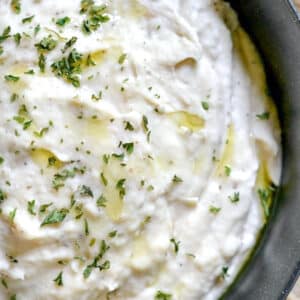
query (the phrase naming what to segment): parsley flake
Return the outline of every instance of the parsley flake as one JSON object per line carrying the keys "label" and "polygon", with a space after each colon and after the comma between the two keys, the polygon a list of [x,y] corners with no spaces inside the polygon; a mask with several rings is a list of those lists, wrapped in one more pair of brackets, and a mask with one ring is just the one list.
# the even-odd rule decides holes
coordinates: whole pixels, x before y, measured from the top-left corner
{"label": "parsley flake", "polygon": [[80,195],[82,196],[89,197],[93,197],[93,193],[90,187],[86,186],[87,185],[82,185],[80,188]]}
{"label": "parsley flake", "polygon": [[96,205],[97,203],[97,207],[106,207],[107,200],[102,194],[97,200]]}
{"label": "parsley flake", "polygon": [[229,200],[233,203],[236,203],[240,201],[240,193],[239,192],[235,192],[233,196],[229,196]]}
{"label": "parsley flake", "polygon": [[5,75],[4,77],[6,81],[11,82],[18,82],[20,79],[20,77],[12,75]]}
{"label": "parsley flake", "polygon": [[129,121],[126,121],[124,122],[125,126],[125,130],[132,131],[134,131],[134,127],[133,126]]}
{"label": "parsley flake", "polygon": [[27,23],[31,23],[34,17],[34,15],[27,17],[22,19],[22,22],[23,24]]}
{"label": "parsley flake", "polygon": [[204,101],[200,104],[202,104],[202,108],[207,111],[209,110],[209,103]]}
{"label": "parsley flake", "polygon": [[32,215],[36,215],[35,208],[35,200],[31,200],[33,201],[28,201],[27,204],[27,211]]}
{"label": "parsley flake", "polygon": [[35,47],[40,51],[48,52],[56,48],[57,44],[57,41],[55,39],[54,40],[50,34],[48,37],[44,37],[40,42],[35,44]]}
{"label": "parsley flake", "polygon": [[62,270],[54,280],[53,278],[53,280],[57,286],[63,286],[63,280],[62,275],[63,277],[63,273]]}
{"label": "parsley flake", "polygon": [[116,187],[116,189],[119,190],[119,194],[122,199],[126,194],[126,190],[124,184],[125,186],[126,179],[121,179],[117,182]]}
{"label": "parsley flake", "polygon": [[171,240],[170,238],[170,241],[173,245],[174,247],[174,251],[176,255],[179,251],[179,246],[180,242],[175,240],[173,237]]}
{"label": "parsley flake", "polygon": [[218,214],[221,210],[221,208],[213,206],[210,206],[209,211],[213,214]]}
{"label": "parsley flake", "polygon": [[57,224],[62,222],[65,218],[68,212],[70,212],[66,209],[65,208],[58,210],[59,209],[55,209],[48,214],[41,224],[41,227],[47,225]]}
{"label": "parsley flake", "polygon": [[14,13],[19,14],[21,11],[21,0],[11,0],[11,7]]}
{"label": "parsley flake", "polygon": [[119,57],[118,62],[120,65],[124,64],[125,61],[127,57],[127,54],[123,53],[125,54],[123,54]]}
{"label": "parsley flake", "polygon": [[126,151],[129,155],[133,153],[134,149],[134,143],[130,142],[132,143],[124,143],[122,146]]}
{"label": "parsley flake", "polygon": [[181,178],[176,175],[174,175],[172,181],[174,183],[182,183],[183,181]]}
{"label": "parsley flake", "polygon": [[56,61],[51,65],[52,71],[56,76],[61,77],[72,84],[75,87],[80,87],[80,82],[78,74],[81,73],[81,64],[83,55],[77,52],[76,49],[73,49],[68,56]]}
{"label": "parsley flake", "polygon": [[60,26],[61,27],[65,26],[66,24],[70,23],[71,19],[67,16],[65,16],[65,17],[57,19],[56,21],[56,25]]}
{"label": "parsley flake", "polygon": [[257,114],[256,117],[260,120],[269,120],[270,116],[270,112],[265,112],[261,114]]}
{"label": "parsley flake", "polygon": [[157,291],[156,295],[155,293],[155,298],[153,299],[158,300],[172,300],[172,295],[161,291]]}

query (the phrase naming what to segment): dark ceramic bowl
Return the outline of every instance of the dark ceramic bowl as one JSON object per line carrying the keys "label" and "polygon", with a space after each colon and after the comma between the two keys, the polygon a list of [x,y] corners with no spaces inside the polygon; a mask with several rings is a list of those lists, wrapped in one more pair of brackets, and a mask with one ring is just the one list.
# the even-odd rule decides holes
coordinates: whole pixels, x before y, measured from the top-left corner
{"label": "dark ceramic bowl", "polygon": [[255,252],[248,265],[242,272],[236,282],[225,295],[223,299],[238,300],[266,300],[285,299],[289,293],[300,273],[300,18],[292,2],[288,0],[230,0],[231,5],[237,10],[242,24],[252,37],[262,55],[267,70],[269,83],[279,111],[283,135],[283,171],[281,185],[273,211],[272,217]]}

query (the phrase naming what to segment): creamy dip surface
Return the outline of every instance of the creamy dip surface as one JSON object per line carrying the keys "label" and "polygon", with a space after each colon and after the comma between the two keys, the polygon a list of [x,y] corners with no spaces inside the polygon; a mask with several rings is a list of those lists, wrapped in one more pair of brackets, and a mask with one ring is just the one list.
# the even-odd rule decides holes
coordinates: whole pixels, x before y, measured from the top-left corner
{"label": "creamy dip surface", "polygon": [[110,300],[213,300],[218,298],[234,280],[253,248],[261,230],[268,218],[275,188],[279,183],[281,165],[280,134],[276,111],[269,96],[264,72],[259,56],[247,35],[241,28],[233,11],[223,1],[201,0],[113,0],[109,1],[77,0],[0,0],[0,206],[0,299],[37,300],[43,299]]}

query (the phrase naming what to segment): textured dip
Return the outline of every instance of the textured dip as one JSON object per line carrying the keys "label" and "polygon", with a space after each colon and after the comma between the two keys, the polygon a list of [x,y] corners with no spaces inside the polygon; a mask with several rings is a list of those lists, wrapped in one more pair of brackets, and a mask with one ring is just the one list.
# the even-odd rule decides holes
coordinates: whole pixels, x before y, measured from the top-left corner
{"label": "textured dip", "polygon": [[0,0],[0,208],[0,299],[37,300],[67,299],[78,300],[182,300],[217,299],[233,281],[249,255],[268,217],[273,194],[280,177],[280,133],[276,111],[268,94],[264,71],[257,52],[229,6],[220,1],[202,0],[112,0],[108,2],[88,0]]}

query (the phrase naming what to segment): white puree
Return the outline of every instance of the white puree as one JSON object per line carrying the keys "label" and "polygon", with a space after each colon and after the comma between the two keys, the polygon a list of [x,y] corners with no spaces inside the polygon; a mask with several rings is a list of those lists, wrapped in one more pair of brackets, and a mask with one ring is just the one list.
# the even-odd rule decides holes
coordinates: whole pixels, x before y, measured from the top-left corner
{"label": "white puree", "polygon": [[[0,0],[0,78],[0,196],[1,204],[0,227],[0,270],[1,276],[0,299],[37,300],[44,299],[100,300],[104,299],[121,300],[181,300],[217,299],[234,279],[252,249],[265,222],[272,198],[270,184],[278,185],[280,174],[280,133],[276,111],[268,95],[263,67],[253,45],[239,25],[233,12],[223,2],[207,0],[112,0],[106,2],[107,7],[93,7],[91,1],[84,1],[82,14],[80,0],[53,1],[49,0]],[[105,2],[95,0],[95,6]],[[21,6],[18,14],[18,1]]]}

